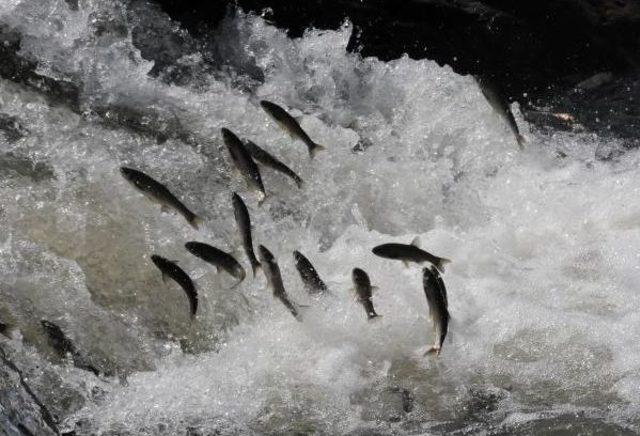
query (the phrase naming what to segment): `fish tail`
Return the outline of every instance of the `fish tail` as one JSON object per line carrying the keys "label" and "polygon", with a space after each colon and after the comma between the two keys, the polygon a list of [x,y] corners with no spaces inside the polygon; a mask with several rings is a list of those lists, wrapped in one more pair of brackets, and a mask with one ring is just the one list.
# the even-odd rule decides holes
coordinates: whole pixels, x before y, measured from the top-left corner
{"label": "fish tail", "polygon": [[236,288],[242,283],[244,279],[242,279],[238,281],[229,288],[231,290]]}
{"label": "fish tail", "polygon": [[261,264],[256,260],[255,261],[251,261],[251,262],[253,277],[255,279],[258,273],[258,272],[262,270]]}
{"label": "fish tail", "polygon": [[190,224],[194,229],[199,230],[199,226],[203,223],[203,218],[199,216],[194,214],[189,221]]}
{"label": "fish tail", "polygon": [[312,143],[312,145],[309,149],[310,158],[313,159],[319,151],[327,150],[325,149],[327,148],[323,145],[316,143]]}
{"label": "fish tail", "polygon": [[303,188],[304,182],[298,175],[293,175],[292,177],[294,181],[299,189]]}
{"label": "fish tail", "polygon": [[432,346],[431,348],[424,353],[424,356],[435,354],[437,358],[438,357],[439,357],[441,350],[442,349],[438,346]]}
{"label": "fish tail", "polygon": [[445,265],[452,262],[451,261],[451,260],[444,258],[439,258],[435,265],[439,271],[443,272],[444,274],[445,270]]}
{"label": "fish tail", "polygon": [[265,191],[259,191],[259,193],[258,206],[262,206],[262,204],[266,201],[267,197],[267,195]]}
{"label": "fish tail", "polygon": [[305,315],[309,310],[311,307],[307,305],[300,305],[296,304],[295,307],[295,311],[294,315],[296,319],[300,322],[302,322]]}
{"label": "fish tail", "polygon": [[376,313],[371,313],[369,314],[368,315],[368,321],[376,321],[383,317],[380,315]]}

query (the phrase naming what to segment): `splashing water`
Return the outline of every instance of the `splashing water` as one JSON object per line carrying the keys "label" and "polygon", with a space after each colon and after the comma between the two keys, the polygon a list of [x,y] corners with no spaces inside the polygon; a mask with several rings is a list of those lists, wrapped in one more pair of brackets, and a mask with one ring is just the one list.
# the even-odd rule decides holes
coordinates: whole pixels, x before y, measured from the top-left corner
{"label": "splashing water", "polygon": [[[332,31],[310,31],[294,41],[259,17],[237,13],[209,37],[216,69],[205,69],[202,53],[187,53],[176,62],[187,71],[179,86],[149,75],[154,63],[143,59],[132,43],[133,20],[126,7],[114,1],[81,0],[75,12],[63,0],[23,1],[0,2],[0,24],[21,35],[21,56],[38,62],[39,74],[73,81],[81,88],[80,113],[12,82],[0,80],[0,110],[23,121],[29,133],[15,142],[1,136],[0,179],[0,320],[16,327],[0,344],[29,373],[33,388],[59,417],[61,427],[82,434],[211,434],[282,433],[373,434],[488,430],[534,432],[540,428],[591,428],[638,431],[640,369],[639,258],[640,204],[635,203],[640,155],[631,151],[615,162],[594,161],[594,151],[604,143],[598,136],[558,133],[543,137],[529,132],[526,151],[520,153],[506,124],[492,112],[473,80],[431,62],[403,58],[387,63],[346,53],[351,25]],[[267,246],[279,261],[287,291],[295,301],[309,306],[301,324],[271,295],[261,274],[231,290],[233,280],[187,253],[183,243],[197,239],[234,252],[248,270],[234,222],[230,194],[235,189],[245,198],[253,221],[255,243]],[[383,242],[409,242],[418,234],[427,250],[452,260],[445,275],[452,318],[450,333],[439,359],[421,357],[433,340],[419,267],[374,257],[370,249]],[[262,206],[231,169],[218,131],[224,126],[277,155],[306,181],[303,190],[268,168],[262,174],[269,197]],[[130,187],[118,172],[121,165],[139,168],[164,183],[206,222],[197,232],[178,215],[166,214]],[[55,359],[39,327],[41,319],[55,321],[106,376],[101,379]],[[202,300],[197,319],[190,323],[187,300],[175,284],[164,284],[148,256],[155,253],[179,262],[196,282]],[[311,137],[328,147],[311,162],[304,145],[284,135],[259,107],[262,98],[288,107]],[[309,257],[332,293],[320,301],[307,296],[295,269],[292,252],[297,249]],[[381,319],[370,323],[351,291],[350,272],[355,266],[365,269],[379,289],[372,299]],[[143,114],[140,125],[168,133],[158,142],[145,130],[99,122],[98,107]],[[175,24],[160,14],[167,31],[176,33]]]}

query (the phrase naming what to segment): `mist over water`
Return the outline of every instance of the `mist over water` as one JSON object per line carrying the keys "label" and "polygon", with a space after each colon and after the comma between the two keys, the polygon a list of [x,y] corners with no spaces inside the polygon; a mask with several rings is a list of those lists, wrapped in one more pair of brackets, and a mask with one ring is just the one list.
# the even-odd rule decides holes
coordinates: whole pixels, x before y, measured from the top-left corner
{"label": "mist over water", "polygon": [[[535,432],[547,425],[568,425],[575,431],[639,431],[640,251],[639,153],[631,151],[611,163],[594,160],[596,148],[618,146],[592,135],[561,132],[543,136],[529,130],[516,110],[516,117],[528,141],[522,153],[505,123],[493,112],[473,80],[429,61],[364,59],[345,50],[352,29],[348,22],[338,31],[310,31],[294,41],[260,17],[236,13],[206,39],[206,52],[193,49],[157,77],[147,74],[155,67],[132,45],[132,33],[158,50],[175,51],[177,47],[139,31],[151,24],[174,35],[178,26],[148,4],[82,0],[75,12],[62,0],[0,0],[0,25],[21,34],[21,55],[38,62],[39,74],[73,81],[81,90],[80,113],[10,81],[0,80],[0,112],[19,118],[28,133],[17,141],[0,134],[0,320],[14,327],[9,339],[0,335],[0,346],[28,376],[32,388],[60,420],[60,427],[81,434],[244,434],[251,433],[402,434],[460,432]],[[450,334],[438,359],[421,355],[434,341],[419,267],[374,257],[370,249],[383,242],[409,242],[417,235],[426,250],[452,260],[444,274],[452,317]],[[279,261],[287,290],[294,301],[308,306],[301,324],[272,296],[261,273],[252,281],[233,217],[231,191],[242,194],[252,216],[255,245],[266,245]],[[262,206],[231,168],[219,131],[223,126],[256,143],[287,163],[306,182],[303,189],[268,168],[261,170],[268,197]],[[121,166],[135,167],[162,182],[206,222],[196,231],[177,214],[166,213],[135,190],[118,173]],[[249,274],[241,286],[230,290],[235,280],[188,254],[183,245],[195,239],[235,253]],[[275,101],[300,118],[303,129],[328,149],[310,161],[305,144],[287,137],[259,107],[259,99]],[[107,375],[100,378],[56,358],[39,325],[42,318],[59,324],[87,360]],[[193,278],[200,293],[199,315],[191,323],[186,296],[172,281],[165,284],[149,257],[153,253],[176,261]],[[351,292],[351,269],[364,268],[379,289],[372,299],[381,318],[371,323]],[[321,300],[306,295],[293,262],[294,249],[307,255],[332,293]],[[117,116],[139,114],[146,129],[105,120],[104,107]]]}

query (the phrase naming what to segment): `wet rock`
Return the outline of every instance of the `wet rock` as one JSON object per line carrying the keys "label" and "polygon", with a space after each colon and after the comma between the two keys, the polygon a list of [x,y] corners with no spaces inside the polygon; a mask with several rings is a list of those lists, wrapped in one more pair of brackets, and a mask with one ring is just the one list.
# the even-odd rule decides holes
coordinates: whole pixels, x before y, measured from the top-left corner
{"label": "wet rock", "polygon": [[19,178],[25,178],[32,182],[36,183],[55,178],[55,175],[51,166],[46,163],[34,161],[27,157],[11,152],[0,154],[0,176],[2,179]]}

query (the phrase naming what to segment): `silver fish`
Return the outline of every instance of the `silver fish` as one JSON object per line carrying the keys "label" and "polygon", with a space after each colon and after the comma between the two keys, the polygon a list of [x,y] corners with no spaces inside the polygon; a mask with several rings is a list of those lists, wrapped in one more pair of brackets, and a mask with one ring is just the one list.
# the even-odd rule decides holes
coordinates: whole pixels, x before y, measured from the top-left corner
{"label": "silver fish", "polygon": [[478,76],[474,76],[474,78],[478,84],[482,93],[494,110],[503,118],[504,118],[515,137],[520,149],[524,149],[525,138],[520,133],[509,103],[505,97],[501,96],[496,86],[490,80],[481,78]]}
{"label": "silver fish", "polygon": [[261,194],[259,201],[262,202],[266,197],[266,193],[258,167],[243,143],[235,134],[228,129],[222,128],[221,130],[224,141],[233,162],[237,169],[242,175],[249,186]]}
{"label": "silver fish", "polygon": [[326,285],[319,276],[319,275],[311,263],[303,254],[298,251],[293,252],[296,267],[304,284],[304,286],[308,293],[313,296],[323,295],[329,292]]}
{"label": "silver fish", "polygon": [[435,343],[424,355],[434,353],[439,356],[448,331],[448,327],[450,316],[448,310],[448,305],[446,291],[444,284],[440,275],[435,267],[423,268],[423,285],[429,308],[430,317],[433,323],[435,339]]}
{"label": "silver fish", "polygon": [[60,358],[64,359],[70,356],[75,367],[84,370],[92,372],[94,375],[99,376],[100,372],[97,368],[89,363],[76,348],[72,341],[66,336],[61,328],[52,322],[45,320],[41,320],[41,325],[46,334],[49,344],[55,351]]}
{"label": "silver fish", "polygon": [[277,171],[289,177],[297,184],[298,188],[302,188],[303,180],[292,170],[290,168],[250,140],[245,141],[245,145],[252,157],[254,159],[260,163]]}
{"label": "silver fish", "polygon": [[254,279],[257,271],[261,266],[255,255],[253,248],[252,233],[252,227],[249,212],[243,200],[235,191],[232,195],[232,199],[234,210],[234,215],[245,252],[250,262],[252,268]]}
{"label": "silver fish", "polygon": [[284,287],[279,267],[272,253],[267,248],[260,244],[258,250],[261,264],[270,287],[271,287],[273,294],[292,314],[298,321],[302,321],[301,314],[297,305],[290,300]]}
{"label": "silver fish", "polygon": [[367,314],[368,319],[370,320],[379,316],[375,310],[371,299],[374,287],[371,284],[370,279],[366,272],[359,268],[354,268],[352,272],[352,279],[358,300],[363,306]]}
{"label": "silver fish", "polygon": [[120,171],[126,180],[132,184],[137,189],[150,199],[160,204],[163,210],[171,208],[175,210],[183,216],[188,222],[192,226],[197,230],[202,220],[200,217],[194,214],[163,185],[149,176],[140,171],[126,167],[121,167]]}
{"label": "silver fish", "polygon": [[211,264],[217,269],[219,267],[238,280],[236,285],[242,282],[246,275],[244,268],[240,264],[232,255],[208,244],[195,241],[185,243],[185,247],[190,253]]}
{"label": "silver fish", "polygon": [[163,282],[167,276],[179,284],[187,296],[190,306],[190,311],[192,318],[195,317],[198,306],[198,295],[194,285],[191,279],[184,270],[181,269],[176,263],[157,255],[152,255],[151,259],[158,269],[162,272]]}
{"label": "silver fish", "polygon": [[372,251],[377,256],[390,259],[400,260],[406,264],[409,262],[414,262],[419,263],[428,262],[436,266],[440,271],[444,271],[445,264],[450,263],[449,259],[438,257],[420,248],[419,238],[415,238],[410,245],[397,243],[393,243],[383,244],[375,247]]}
{"label": "silver fish", "polygon": [[293,137],[301,140],[307,145],[310,157],[312,158],[316,155],[318,151],[324,150],[326,147],[314,142],[302,128],[298,122],[287,112],[281,107],[274,103],[265,100],[261,100],[260,104],[267,114],[283,129]]}

